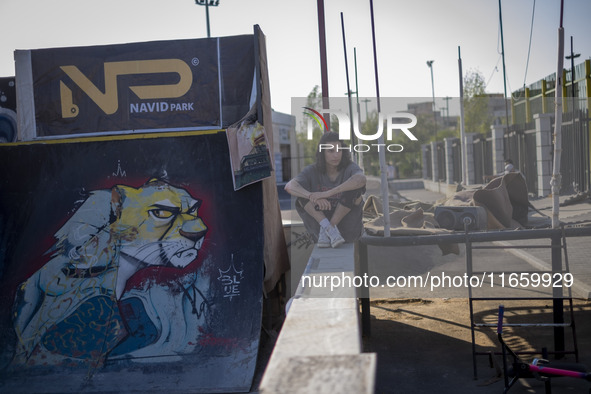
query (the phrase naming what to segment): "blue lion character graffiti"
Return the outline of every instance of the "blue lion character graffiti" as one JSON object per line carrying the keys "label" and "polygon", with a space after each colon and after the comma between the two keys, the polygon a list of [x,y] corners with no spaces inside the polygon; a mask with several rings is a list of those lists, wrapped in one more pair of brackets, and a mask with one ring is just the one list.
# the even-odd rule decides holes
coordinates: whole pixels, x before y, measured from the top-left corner
{"label": "blue lion character graffiti", "polygon": [[11,366],[90,364],[98,368],[108,360],[126,359],[147,362],[155,355],[167,355],[169,361],[193,351],[197,345],[207,306],[207,281],[199,278],[197,259],[208,229],[199,215],[200,201],[185,190],[153,178],[140,188],[118,185],[108,190],[95,190],[55,234],[56,242],[48,252],[51,259],[18,287],[13,308],[13,318],[17,342]]}

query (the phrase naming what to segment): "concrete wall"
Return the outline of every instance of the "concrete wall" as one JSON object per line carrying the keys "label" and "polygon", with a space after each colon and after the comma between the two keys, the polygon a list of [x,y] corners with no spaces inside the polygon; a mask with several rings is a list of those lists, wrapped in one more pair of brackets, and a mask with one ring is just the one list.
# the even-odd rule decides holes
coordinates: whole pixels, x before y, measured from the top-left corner
{"label": "concrete wall", "polygon": [[[322,393],[329,392],[357,394],[362,393],[370,394],[374,393],[376,361],[376,355],[372,353],[362,353],[361,335],[359,320],[359,307],[355,287],[340,287],[332,290],[326,286],[310,287],[313,282],[302,279],[294,296],[288,304],[288,312],[286,318],[260,385],[260,394],[275,393]],[[322,249],[315,247],[304,272],[304,277],[320,279],[327,275],[341,275],[351,277],[355,275],[354,244],[345,244],[336,249]]]}

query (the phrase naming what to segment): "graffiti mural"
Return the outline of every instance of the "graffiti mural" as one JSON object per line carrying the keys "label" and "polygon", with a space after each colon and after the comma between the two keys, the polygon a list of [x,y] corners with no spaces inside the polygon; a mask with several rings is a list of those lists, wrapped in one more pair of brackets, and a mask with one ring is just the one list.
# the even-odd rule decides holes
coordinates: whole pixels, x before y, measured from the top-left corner
{"label": "graffiti mural", "polygon": [[[0,294],[0,388],[12,390],[26,380],[27,392],[34,392],[48,380],[47,371],[68,373],[78,385],[52,389],[85,392],[85,381],[102,390],[114,390],[115,380],[104,379],[123,369],[139,369],[152,375],[182,373],[183,384],[195,391],[207,390],[243,391],[249,389],[256,361],[262,302],[262,223],[261,188],[255,184],[238,193],[233,190],[230,164],[216,158],[216,152],[227,151],[226,136],[217,134],[108,141],[2,146],[2,177],[0,191],[0,280],[2,287]],[[20,166],[9,160],[16,157],[42,161],[39,167]],[[151,389],[150,383],[140,380],[137,387]],[[91,165],[93,157],[102,160],[103,166]],[[163,147],[176,151],[171,157]]]}
{"label": "graffiti mural", "polygon": [[[19,286],[14,307],[15,313],[15,328],[18,340],[13,364],[55,364],[63,360],[92,359],[101,364],[107,354],[118,356],[137,353],[157,355],[165,352],[186,353],[193,349],[198,338],[185,337],[184,333],[198,333],[198,316],[191,316],[189,288],[195,289],[195,274],[186,275],[169,284],[145,283],[142,288],[126,291],[127,280],[142,269],[151,266],[167,266],[183,268],[196,259],[207,229],[198,215],[199,201],[183,190],[154,179],[138,189],[118,184],[110,190],[94,191],[55,235],[57,242],[50,252],[51,260]],[[159,299],[166,298],[165,302],[155,303],[151,301],[153,292],[161,293]],[[163,307],[175,306],[172,310]],[[171,327],[182,328],[170,331]],[[161,321],[168,322],[162,327]]]}

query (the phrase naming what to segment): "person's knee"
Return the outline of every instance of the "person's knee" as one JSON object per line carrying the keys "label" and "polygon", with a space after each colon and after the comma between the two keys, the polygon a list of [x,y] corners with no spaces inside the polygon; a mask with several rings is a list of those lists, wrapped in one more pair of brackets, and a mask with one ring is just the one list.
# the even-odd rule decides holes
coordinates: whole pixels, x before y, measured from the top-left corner
{"label": "person's knee", "polygon": [[353,201],[353,204],[356,206],[360,206],[363,201],[363,196],[359,196],[358,198]]}
{"label": "person's knee", "polygon": [[339,204],[347,208],[352,209],[359,206],[363,200],[363,193],[365,192],[365,188],[362,188],[351,191],[343,193],[339,201]]}
{"label": "person's knee", "polygon": [[310,202],[309,200],[301,197],[298,197],[296,200],[296,207],[298,207],[302,209],[304,209],[307,203],[308,204]]}

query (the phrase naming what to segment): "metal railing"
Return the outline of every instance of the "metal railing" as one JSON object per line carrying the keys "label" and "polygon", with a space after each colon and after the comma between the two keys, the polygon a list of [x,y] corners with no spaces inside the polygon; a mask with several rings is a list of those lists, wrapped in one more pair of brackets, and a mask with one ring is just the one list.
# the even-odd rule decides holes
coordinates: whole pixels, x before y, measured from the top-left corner
{"label": "metal railing", "polygon": [[568,193],[587,192],[591,190],[590,183],[589,132],[589,123],[591,120],[587,111],[577,111],[573,117],[571,113],[567,114],[563,120],[562,129],[562,140],[561,173],[562,178],[561,187],[561,193],[568,194]]}

